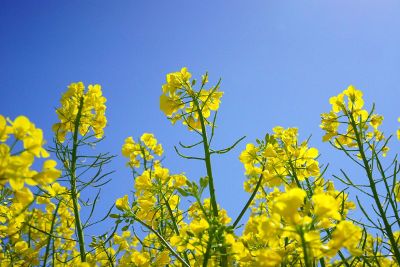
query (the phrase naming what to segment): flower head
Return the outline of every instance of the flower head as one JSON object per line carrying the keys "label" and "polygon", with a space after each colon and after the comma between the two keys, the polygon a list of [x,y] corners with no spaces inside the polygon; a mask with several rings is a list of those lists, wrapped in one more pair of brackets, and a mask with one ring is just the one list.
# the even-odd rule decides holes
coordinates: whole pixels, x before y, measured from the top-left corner
{"label": "flower head", "polygon": [[81,82],[76,83],[72,83],[68,86],[68,90],[65,92],[60,101],[62,105],[56,111],[60,122],[53,125],[53,130],[56,134],[57,140],[63,143],[68,132],[74,133],[76,126],[79,132],[82,136],[86,135],[92,129],[96,138],[101,138],[104,133],[104,129],[107,123],[105,115],[106,106],[105,105],[106,99],[102,94],[101,86],[97,84],[88,86],[88,89],[85,93],[85,85]]}

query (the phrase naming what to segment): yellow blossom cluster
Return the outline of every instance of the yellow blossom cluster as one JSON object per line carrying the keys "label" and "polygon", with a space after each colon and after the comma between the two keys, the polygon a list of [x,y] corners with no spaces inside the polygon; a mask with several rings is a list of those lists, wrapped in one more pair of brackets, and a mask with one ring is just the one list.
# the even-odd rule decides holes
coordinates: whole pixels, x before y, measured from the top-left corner
{"label": "yellow blossom cluster", "polygon": [[[240,261],[246,263],[242,266],[276,266],[284,263],[294,266],[303,262],[314,262],[322,257],[326,263],[334,261],[335,257],[340,249],[346,248],[348,252],[355,256],[360,254],[359,246],[362,235],[362,228],[345,219],[349,210],[355,208],[354,202],[348,201],[348,194],[335,190],[332,181],[325,182],[320,175],[317,149],[308,147],[307,142],[297,143],[298,132],[296,128],[290,128],[274,127],[273,134],[265,136],[265,140],[257,141],[258,145],[248,144],[239,157],[245,168],[245,173],[248,178],[244,186],[247,192],[255,191],[259,182],[261,188],[252,206],[252,214],[247,223],[243,235],[239,238],[247,249],[241,252]],[[352,236],[346,236],[347,232],[352,232]],[[280,190],[282,186],[286,188],[285,192]],[[270,187],[274,189],[268,193]]]}
{"label": "yellow blossom cluster", "polygon": [[[363,132],[367,141],[372,140],[380,141],[385,140],[383,133],[377,128],[382,124],[383,116],[367,111],[364,107],[363,92],[350,85],[348,88],[338,95],[330,98],[329,101],[332,106],[332,110],[328,113],[321,114],[322,121],[320,127],[325,131],[325,135],[323,137],[323,141],[328,141],[333,140],[337,147],[357,147],[357,134],[355,129],[362,129]],[[389,149],[388,147],[384,147],[382,152],[386,153]],[[339,128],[342,124],[344,129]]]}
{"label": "yellow blossom cluster", "polygon": [[153,159],[155,155],[160,156],[162,155],[163,151],[162,145],[158,143],[153,134],[149,133],[144,133],[141,137],[139,142],[135,142],[132,137],[126,138],[124,143],[122,147],[122,156],[129,158],[128,165],[134,168],[140,168],[140,160],[143,159],[145,165]]}
{"label": "yellow blossom cluster", "polygon": [[67,133],[69,132],[74,133],[76,126],[78,132],[83,136],[87,135],[91,129],[92,129],[96,138],[101,138],[105,134],[103,130],[107,123],[105,115],[106,106],[105,105],[106,99],[102,94],[101,86],[97,84],[88,86],[88,89],[85,93],[85,85],[81,82],[76,83],[72,83],[68,86],[68,90],[63,95],[60,101],[61,107],[56,110],[60,122],[53,125],[53,129],[59,142],[64,142]]}
{"label": "yellow blossom cluster", "polygon": [[[184,174],[170,174],[169,169],[163,167],[160,162],[155,156],[162,156],[163,151],[162,146],[156,139],[153,134],[145,133],[141,137],[139,142],[134,142],[132,137],[127,138],[122,148],[122,154],[130,159],[128,165],[132,167],[134,174],[134,183],[135,193],[132,204],[130,204],[128,194],[116,200],[116,208],[124,212],[124,216],[130,216],[151,228],[162,232],[167,236],[172,236],[174,232],[179,231],[183,223],[183,212],[179,209],[180,197],[176,194],[177,190],[186,185],[187,179]],[[143,245],[141,250],[136,249],[136,245],[127,247],[122,238],[119,238],[118,242],[126,247],[119,262],[123,266],[149,266],[150,263],[156,266],[164,266],[170,262],[169,252],[166,250],[160,253],[158,249],[164,246],[157,237],[151,231],[142,241]]]}
{"label": "yellow blossom cluster", "polygon": [[[196,266],[203,262],[206,255],[210,256],[210,260],[207,266],[218,266],[218,260],[221,256],[220,251],[216,250],[206,250],[210,243],[217,247],[219,246],[227,248],[226,254],[235,255],[234,249],[237,244],[237,240],[234,234],[228,227],[231,219],[227,214],[226,210],[219,208],[219,217],[213,220],[211,214],[211,208],[210,199],[206,198],[202,203],[200,202],[193,203],[188,209],[188,221],[179,225],[181,226],[179,234],[176,233],[171,237],[170,242],[176,248],[178,252],[191,251],[189,258],[189,265]],[[235,258],[234,257],[228,257],[228,262],[233,265]],[[210,236],[211,236],[215,239],[210,241]],[[213,237],[216,232],[219,236]]]}
{"label": "yellow blossom cluster", "polygon": [[249,178],[244,187],[246,191],[251,192],[253,187],[257,184],[257,181],[261,179],[263,186],[272,187],[283,185],[292,182],[299,182],[303,181],[307,178],[314,177],[318,177],[320,173],[319,164],[316,159],[318,156],[318,150],[315,148],[309,148],[306,141],[298,145],[298,132],[297,128],[291,128],[285,129],[279,126],[273,129],[273,134],[267,136],[266,140],[260,141],[260,145],[255,145],[251,143],[247,144],[245,149],[240,155],[239,159],[244,165],[245,169],[245,173]]}
{"label": "yellow blossom cluster", "polygon": [[208,82],[208,74],[203,75],[201,83],[201,89],[196,92],[193,88],[197,80],[191,80],[191,74],[184,66],[180,71],[167,74],[166,78],[166,82],[162,87],[162,94],[160,97],[160,108],[169,119],[174,123],[179,120],[182,120],[183,124],[187,125],[190,130],[200,130],[202,127],[202,120],[204,125],[212,124],[207,120],[210,116],[212,111],[218,110],[223,92],[219,92],[219,83],[215,86],[209,89],[204,88]]}
{"label": "yellow blossom cluster", "polygon": [[[211,155],[230,152],[241,139],[232,146],[221,150],[211,149],[215,118],[209,120],[212,113],[218,110],[223,93],[219,91],[219,83],[207,90],[208,74],[202,76],[200,90],[194,91],[196,82],[186,68],[168,74],[160,98],[160,108],[174,124],[178,119],[202,137],[192,145],[181,145],[184,150],[202,144],[203,156],[185,156],[176,149],[181,158],[194,159],[205,163],[206,175],[193,182],[183,173],[173,174],[163,163],[163,147],[152,133],[144,133],[137,141],[132,137],[126,138],[121,151],[132,171],[134,192],[117,199],[114,204],[119,214],[109,212],[100,222],[111,216],[116,222],[108,233],[91,237],[91,244],[85,243],[86,228],[97,223],[91,221],[97,197],[89,216],[81,216],[81,207],[90,205],[90,201],[83,201],[83,188],[101,186],[102,168],[112,158],[102,154],[94,157],[94,162],[84,162],[92,156],[84,156],[78,148],[82,143],[90,144],[90,137],[102,138],[106,123],[105,112],[106,108],[100,85],[89,85],[86,93],[83,83],[72,83],[61,99],[61,107],[56,110],[60,121],[53,126],[57,141],[54,151],[64,166],[63,182],[55,180],[61,176],[54,160],[45,160],[41,172],[33,168],[36,159],[50,156],[44,147],[43,132],[23,115],[11,120],[0,115],[0,267],[17,266],[63,266],[92,267],[121,266],[125,267],[202,266],[242,266],[246,267],[305,266],[400,266],[400,221],[398,207],[400,200],[399,166],[396,157],[387,168],[380,160],[380,153],[386,154],[388,140],[378,128],[382,124],[383,116],[365,110],[361,91],[352,86],[330,99],[332,111],[322,114],[321,128],[326,132],[322,141],[330,141],[336,149],[344,151],[364,170],[370,184],[355,184],[343,170],[344,178],[333,177],[361,192],[373,200],[371,212],[378,216],[370,215],[357,196],[357,205],[366,218],[359,220],[352,218],[356,205],[351,199],[352,191],[336,189],[332,180],[327,179],[326,167],[319,163],[319,151],[309,145],[309,140],[300,142],[297,128],[276,127],[262,139],[246,145],[239,158],[245,169],[244,189],[251,195],[234,221],[217,202],[214,179],[221,179],[212,172]],[[68,133],[72,134],[72,142],[63,143]],[[86,172],[94,175],[86,181],[81,177]],[[212,135],[208,136],[206,125],[212,125]],[[26,185],[37,187],[34,195]],[[400,129],[396,132],[400,140]]]}
{"label": "yellow blossom cluster", "polygon": [[15,192],[18,200],[23,204],[27,204],[33,201],[33,195],[29,189],[24,187],[24,183],[31,186],[40,185],[46,185],[56,180],[61,175],[60,171],[56,169],[56,162],[53,160],[47,160],[43,162],[43,166],[41,172],[31,168],[36,158],[46,157],[50,156],[43,146],[45,143],[42,130],[36,127],[29,119],[24,116],[18,116],[14,121],[6,119],[0,114],[0,188],[2,188],[8,183]]}
{"label": "yellow blossom cluster", "polygon": [[42,187],[42,192],[36,199],[36,206],[28,208],[20,202],[17,195],[0,205],[0,247],[8,247],[7,252],[0,252],[0,266],[24,266],[28,263],[33,266],[37,266],[42,263],[46,262],[50,262],[46,257],[46,251],[49,252],[49,245],[51,240],[49,232],[54,239],[54,245],[58,251],[53,253],[54,261],[54,266],[65,266],[64,262],[70,262],[71,265],[79,262],[72,255],[77,254],[76,247],[76,243],[73,238],[75,229],[74,220],[68,189],[56,182]]}
{"label": "yellow blossom cluster", "polygon": [[[135,143],[131,137],[126,139],[122,149],[123,155],[129,158],[129,165],[133,167],[135,176],[134,188],[136,189],[135,194],[135,210],[137,218],[150,223],[158,218],[162,215],[157,205],[167,205],[172,212],[178,212],[179,197],[175,194],[176,190],[186,184],[187,178],[182,174],[170,174],[169,169],[162,167],[160,161],[154,159],[154,155],[161,156],[163,152],[162,147],[155,138],[153,134],[146,133],[141,136],[140,142]],[[116,201],[116,205],[118,209],[126,211],[132,209],[128,202],[128,196],[124,196]],[[142,165],[142,171],[139,170]],[[171,216],[171,214],[165,216]]]}

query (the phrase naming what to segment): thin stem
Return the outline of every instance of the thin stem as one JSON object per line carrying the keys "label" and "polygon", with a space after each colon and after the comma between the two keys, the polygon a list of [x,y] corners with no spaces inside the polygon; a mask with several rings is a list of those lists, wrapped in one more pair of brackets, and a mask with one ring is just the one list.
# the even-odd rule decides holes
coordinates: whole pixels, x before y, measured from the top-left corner
{"label": "thin stem", "polygon": [[300,229],[300,235],[302,243],[302,247],[304,256],[305,266],[307,267],[311,267],[310,259],[309,258],[307,246],[304,235],[303,229]]}
{"label": "thin stem", "polygon": [[209,236],[209,240],[207,246],[206,251],[204,255],[203,264],[202,266],[205,267],[209,266],[208,265],[208,261],[210,257],[210,255],[211,247],[214,236],[214,232],[211,233],[213,234],[210,234],[212,230],[210,230]]}
{"label": "thin stem", "polygon": [[199,118],[201,125],[202,130],[201,132],[203,141],[204,153],[204,158],[206,165],[207,174],[209,182],[209,189],[213,214],[216,217],[218,217],[218,209],[216,200],[214,184],[212,171],[210,154],[210,150],[208,144],[207,135],[204,118],[199,106],[199,104],[196,98],[192,98],[195,104],[198,111]]}
{"label": "thin stem", "polygon": [[78,145],[78,139],[80,120],[82,114],[83,102],[84,98],[81,97],[78,110],[77,116],[75,121],[73,137],[73,145],[71,159],[70,179],[71,189],[71,196],[72,200],[75,219],[75,225],[78,237],[80,253],[80,257],[82,262],[86,262],[85,244],[82,226],[80,216],[78,205],[78,200],[76,184],[77,177],[76,176],[77,151]]}
{"label": "thin stem", "polygon": [[400,264],[400,252],[390,224],[387,219],[385,212],[380,201],[379,197],[373,176],[370,166],[369,166],[367,157],[366,157],[361,137],[356,124],[352,115],[353,114],[349,114],[348,116],[354,132],[359,150],[364,166],[364,168],[367,174],[374,199],[379,211],[379,215],[382,219],[385,227],[386,233],[389,239],[391,247],[391,251],[393,252],[397,262]]}
{"label": "thin stem", "polygon": [[43,267],[45,267],[47,262],[47,259],[49,255],[50,248],[52,237],[53,230],[57,214],[61,201],[57,203],[57,205],[52,218],[50,230],[50,234],[49,234],[47,243],[44,258]]}
{"label": "thin stem", "polygon": [[375,156],[379,172],[381,173],[387,192],[388,199],[395,216],[398,225],[400,228],[400,218],[396,208],[396,205],[393,200],[393,194],[392,194],[388,184],[386,175],[377,153],[376,152],[374,148],[373,150],[372,150]]}
{"label": "thin stem", "polygon": [[[244,215],[248,208],[252,202],[257,193],[263,179],[263,174],[261,173],[259,177],[259,179],[254,190],[252,194],[248,200],[246,204],[233,224],[233,228],[235,228],[240,221],[241,219]],[[263,164],[262,171],[260,172],[263,172],[265,167],[265,164]]]}
{"label": "thin stem", "polygon": [[[165,203],[170,217],[171,217],[173,228],[175,232],[179,237],[180,233],[180,232],[178,228],[178,223],[177,225],[176,219],[170,206],[168,201],[163,193],[161,191],[161,194]],[[190,262],[189,261],[186,251],[183,253],[184,259],[185,257],[186,262]]]}
{"label": "thin stem", "polygon": [[153,233],[157,236],[163,245],[165,245],[168,249],[184,266],[189,267],[191,267],[190,266],[171,246],[162,236],[159,232],[154,229],[149,225],[141,220],[135,216],[134,217],[136,221],[137,221]]}
{"label": "thin stem", "polygon": [[[213,215],[217,220],[219,216],[218,213],[218,208],[215,193],[214,182],[212,173],[211,160],[211,156],[208,139],[207,138],[207,134],[205,126],[205,120],[202,113],[202,109],[200,109],[198,101],[196,97],[193,97],[193,101],[196,107],[201,125],[201,133],[203,141],[204,153],[204,158],[206,165],[207,173],[209,184],[209,190]],[[221,254],[221,266],[227,266],[227,261],[226,248],[223,246],[219,249]],[[209,236],[209,245],[212,242],[213,236]],[[223,236],[222,239],[218,238],[218,242],[223,241]],[[207,256],[209,255],[204,255]]]}

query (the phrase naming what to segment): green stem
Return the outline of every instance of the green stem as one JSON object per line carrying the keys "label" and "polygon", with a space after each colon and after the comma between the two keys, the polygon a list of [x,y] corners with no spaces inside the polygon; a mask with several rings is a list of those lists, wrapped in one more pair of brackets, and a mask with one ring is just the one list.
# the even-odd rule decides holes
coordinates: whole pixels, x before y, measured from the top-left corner
{"label": "green stem", "polygon": [[303,251],[305,264],[306,267],[311,267],[310,259],[309,258],[307,246],[304,235],[303,229],[300,229],[300,236],[301,238]]}
{"label": "green stem", "polygon": [[107,251],[107,249],[104,244],[103,244],[102,248],[106,255],[108,259],[108,263],[109,262],[111,267],[112,267],[116,266],[114,265],[114,261],[112,255],[110,255]]}
{"label": "green stem", "polygon": [[43,267],[45,267],[47,262],[47,259],[49,255],[50,248],[52,237],[53,230],[57,214],[61,201],[57,204],[57,205],[52,218],[50,230],[50,234],[49,234],[47,243],[45,253],[43,265]]}
{"label": "green stem", "polygon": [[[162,198],[163,196],[164,201],[166,204],[167,209],[172,221],[173,228],[176,234],[177,235],[179,236],[180,234],[176,220],[175,215],[174,217],[173,212],[170,206],[168,201],[163,193],[161,191]],[[189,260],[186,251],[182,253],[187,263],[189,263]]]}
{"label": "green stem", "polygon": [[168,202],[168,201],[163,193],[161,192],[162,197],[164,201],[166,204],[167,209],[170,217],[171,217],[173,228],[176,234],[178,235],[180,234],[179,231],[176,221],[175,216],[174,218],[173,212]]}
{"label": "green stem", "polygon": [[83,97],[81,97],[79,105],[78,110],[77,116],[75,121],[73,137],[73,143],[70,174],[71,195],[73,206],[75,221],[75,225],[78,237],[80,252],[80,257],[82,262],[86,262],[86,257],[84,237],[83,232],[78,205],[78,194],[76,186],[76,179],[77,181],[76,172],[77,153],[78,143],[78,138],[80,121],[82,113],[83,103]]}
{"label": "green stem", "polygon": [[[205,120],[202,113],[202,109],[200,109],[199,103],[196,97],[193,97],[193,101],[196,107],[199,118],[201,125],[201,133],[203,141],[204,153],[204,159],[206,164],[207,174],[209,181],[209,190],[211,202],[212,209],[214,217],[218,220],[219,215],[218,214],[218,208],[215,193],[214,182],[212,172],[211,162],[210,151],[207,135],[205,124]],[[223,245],[219,250],[221,254],[221,266],[227,266],[227,260],[226,249]],[[210,244],[213,238],[209,235],[209,242]],[[222,239],[218,238],[217,242],[222,242],[223,236]],[[208,255],[205,256],[209,257]]]}
{"label": "green stem", "polygon": [[154,229],[149,225],[138,218],[134,215],[133,215],[135,220],[137,221],[153,233],[158,237],[161,242],[162,243],[166,246],[169,251],[177,258],[179,262],[181,262],[183,266],[190,267],[190,266],[171,246],[162,236],[159,232]]}
{"label": "green stem", "polygon": [[216,200],[214,184],[212,171],[211,162],[210,151],[208,143],[207,133],[206,131],[204,118],[198,103],[197,99],[193,97],[193,100],[198,111],[198,114],[201,125],[202,130],[201,132],[203,141],[204,153],[204,157],[206,165],[207,174],[209,182],[209,190],[211,201],[212,208],[213,212],[213,215],[218,218],[218,209]]}
{"label": "green stem", "polygon": [[213,230],[209,230],[209,240],[207,246],[206,251],[204,255],[203,264],[202,266],[205,267],[209,266],[208,265],[208,261],[210,257],[210,254],[212,242],[214,237],[214,233],[210,231],[212,231]]}
{"label": "green stem", "polygon": [[388,182],[387,183],[387,178],[384,170],[377,153],[376,152],[374,148],[373,151],[373,152],[375,156],[378,167],[378,169],[382,176],[385,186],[387,192],[388,200],[394,213],[398,226],[400,227],[400,219],[399,214],[397,211],[396,205],[393,200],[393,195],[391,192]]}
{"label": "green stem", "polygon": [[247,202],[244,207],[235,221],[232,226],[233,226],[234,229],[240,221],[241,219],[244,215],[248,208],[251,204],[253,200],[257,193],[263,179],[263,175],[262,172],[263,172],[265,168],[265,164],[263,164],[262,170],[255,188]]}
{"label": "green stem", "polygon": [[365,153],[362,140],[356,124],[352,115],[353,114],[347,114],[355,134],[356,140],[366,173],[369,180],[370,187],[372,191],[374,200],[377,206],[379,211],[379,215],[382,219],[385,227],[386,233],[389,239],[391,247],[392,253],[394,253],[394,257],[396,258],[396,262],[400,264],[400,252],[390,224],[387,219],[386,214],[384,210],[380,201],[375,182],[373,176],[372,171],[369,165],[368,160]]}
{"label": "green stem", "polygon": [[302,187],[300,182],[297,176],[297,174],[293,164],[292,163],[290,158],[288,161],[288,162],[292,172],[292,176],[294,179],[298,188],[303,189],[303,187]]}

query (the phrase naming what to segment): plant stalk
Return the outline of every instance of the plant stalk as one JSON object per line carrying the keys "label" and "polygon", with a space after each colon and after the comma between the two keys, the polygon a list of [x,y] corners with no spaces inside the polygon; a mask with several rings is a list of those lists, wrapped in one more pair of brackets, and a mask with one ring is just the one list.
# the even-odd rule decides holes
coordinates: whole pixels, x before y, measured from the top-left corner
{"label": "plant stalk", "polygon": [[80,257],[82,262],[86,262],[86,257],[85,244],[83,232],[78,205],[78,194],[76,186],[76,179],[77,181],[76,172],[77,155],[78,141],[78,136],[80,121],[82,113],[83,103],[84,98],[81,97],[78,109],[78,111],[74,126],[73,141],[72,155],[71,162],[70,176],[71,194],[71,198],[73,203],[73,207],[75,220],[75,227],[77,232],[80,252]]}

